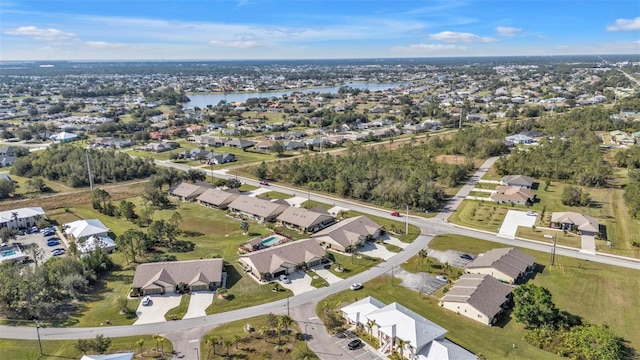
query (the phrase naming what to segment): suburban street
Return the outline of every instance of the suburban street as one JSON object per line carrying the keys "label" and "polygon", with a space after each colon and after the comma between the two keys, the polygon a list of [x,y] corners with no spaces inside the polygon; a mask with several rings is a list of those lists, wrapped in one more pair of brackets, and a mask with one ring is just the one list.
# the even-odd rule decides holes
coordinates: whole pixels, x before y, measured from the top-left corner
{"label": "suburban street", "polygon": [[[299,322],[302,331],[307,330],[309,335],[308,346],[323,359],[335,359],[356,358],[335,343],[315,314],[315,307],[320,300],[332,294],[349,289],[350,284],[358,282],[362,283],[385,274],[391,274],[394,269],[426,247],[435,236],[443,234],[457,234],[512,246],[516,246],[550,253],[551,245],[546,243],[501,237],[493,233],[457,226],[447,222],[448,217],[458,206],[477,182],[498,158],[491,158],[486,161],[454,197],[441,213],[433,218],[426,218],[411,216],[407,219],[403,216],[400,221],[405,221],[420,228],[421,233],[416,240],[390,259],[351,278],[289,298],[289,311],[293,319]],[[40,328],[40,335],[43,340],[55,340],[89,338],[102,334],[107,337],[116,337],[149,334],[159,334],[171,340],[176,351],[188,359],[195,359],[197,343],[193,340],[198,340],[209,330],[220,324],[268,313],[287,314],[287,299],[247,308],[196,318],[132,326],[105,326],[89,328]],[[268,185],[270,190],[300,196],[309,197],[313,200],[393,220],[399,220],[387,210],[335,197],[310,193],[280,185]],[[584,253],[577,249],[558,246],[556,250],[557,255],[640,270],[640,260],[599,253],[595,254]],[[0,338],[17,339],[37,339],[36,328],[29,327],[0,326]],[[236,177],[224,171],[203,169],[207,174],[222,178]],[[188,166],[162,161],[155,161],[159,165],[188,171]],[[237,178],[248,185],[260,186],[258,181],[244,178]]]}

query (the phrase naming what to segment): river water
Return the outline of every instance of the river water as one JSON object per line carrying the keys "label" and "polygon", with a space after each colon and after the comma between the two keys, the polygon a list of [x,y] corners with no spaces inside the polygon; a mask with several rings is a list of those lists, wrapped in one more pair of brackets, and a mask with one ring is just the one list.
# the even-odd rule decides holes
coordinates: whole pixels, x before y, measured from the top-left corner
{"label": "river water", "polygon": [[[224,100],[228,103],[239,102],[244,102],[248,99],[253,98],[269,98],[274,97],[279,98],[285,95],[289,95],[294,92],[308,93],[312,92],[327,93],[337,93],[340,87],[323,87],[321,88],[316,88],[294,89],[282,91],[259,92],[247,93],[221,93],[199,94],[189,94],[190,101],[183,104],[184,108],[191,109],[195,107],[204,108],[208,105],[216,106],[220,101]],[[368,90],[373,92],[395,88],[408,85],[410,83],[380,83],[358,82],[351,82],[343,85],[357,89]]]}

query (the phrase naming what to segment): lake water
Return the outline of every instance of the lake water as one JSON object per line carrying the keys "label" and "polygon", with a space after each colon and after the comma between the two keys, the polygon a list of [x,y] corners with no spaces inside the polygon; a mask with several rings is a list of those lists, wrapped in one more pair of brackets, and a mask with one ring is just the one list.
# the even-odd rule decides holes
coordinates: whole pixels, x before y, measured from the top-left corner
{"label": "lake water", "polygon": [[[308,93],[312,92],[327,93],[337,93],[340,87],[324,87],[322,88],[316,88],[294,89],[282,91],[261,92],[247,93],[225,93],[195,94],[188,95],[191,101],[183,104],[184,108],[191,109],[195,107],[204,108],[208,105],[216,106],[220,101],[224,100],[228,103],[239,102],[244,102],[248,99],[253,98],[267,98],[274,97],[279,98],[285,95],[289,95],[294,92]],[[343,85],[357,89],[373,91],[372,92],[396,88],[400,86],[404,86],[410,84],[405,82],[401,83],[380,83],[358,82],[351,82]]]}

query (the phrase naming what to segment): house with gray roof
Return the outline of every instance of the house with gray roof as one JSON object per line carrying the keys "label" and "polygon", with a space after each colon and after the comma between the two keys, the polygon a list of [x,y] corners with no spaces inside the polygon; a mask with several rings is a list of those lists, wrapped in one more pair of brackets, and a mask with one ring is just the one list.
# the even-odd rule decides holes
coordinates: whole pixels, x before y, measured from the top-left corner
{"label": "house with gray roof", "polygon": [[275,221],[276,218],[290,206],[277,202],[271,202],[271,201],[245,195],[240,195],[228,205],[228,207],[232,213],[246,216],[260,222],[268,222]]}
{"label": "house with gray roof", "polygon": [[197,202],[201,205],[221,210],[226,210],[229,204],[235,200],[236,198],[240,196],[239,192],[235,191],[228,191],[217,189],[211,188],[206,190],[196,198]]}
{"label": "house with gray roof", "polygon": [[575,212],[553,212],[551,219],[551,227],[569,231],[577,231],[583,235],[589,235],[593,236],[599,232],[599,224],[598,220],[590,216],[589,216]]}
{"label": "house with gray roof", "polygon": [[164,294],[168,292],[177,292],[179,284],[183,283],[187,285],[190,291],[212,291],[223,285],[224,278],[226,277],[223,266],[223,259],[217,258],[215,259],[208,259],[181,261],[160,262],[140,264],[137,266],[132,285],[133,292],[143,296],[153,294]]}
{"label": "house with gray roof", "polygon": [[204,186],[190,183],[186,182],[182,182],[176,185],[175,185],[169,189],[168,194],[173,197],[180,199],[182,201],[193,201],[200,195],[206,191],[209,187]]}
{"label": "house with gray roof", "polygon": [[240,255],[238,260],[245,270],[250,273],[258,279],[264,281],[269,281],[281,275],[289,274],[297,270],[304,270],[321,264],[326,252],[314,239],[306,239],[287,243]]}
{"label": "house with gray roof", "polygon": [[248,140],[235,138],[237,139],[232,139],[225,142],[225,146],[244,149],[247,148],[254,146],[254,142]]}
{"label": "house with gray roof", "polygon": [[498,280],[506,283],[513,284],[517,283],[525,279],[535,268],[535,261],[533,257],[515,248],[499,248],[490,250],[485,253],[480,255],[467,265],[466,272],[473,274],[487,274],[492,276]]}
{"label": "house with gray roof", "polygon": [[320,230],[334,223],[335,222],[335,218],[329,214],[307,209],[294,207],[289,207],[276,218],[277,222],[281,225],[295,229],[302,232],[310,232],[312,233]]}
{"label": "house with gray roof", "polygon": [[532,189],[535,180],[531,177],[524,175],[510,175],[502,177],[500,181],[500,185],[508,186],[513,187],[519,187],[527,189]]}
{"label": "house with gray roof", "polygon": [[365,216],[358,216],[343,220],[310,236],[325,248],[331,248],[340,251],[347,252],[351,252],[355,250],[368,240],[373,240],[377,238],[381,235],[382,230],[381,226]]}
{"label": "house with gray roof", "polygon": [[504,311],[508,310],[508,304],[512,295],[512,289],[510,285],[505,284],[486,274],[463,274],[447,293],[440,299],[439,305],[447,309],[469,318],[487,325],[493,325]]}

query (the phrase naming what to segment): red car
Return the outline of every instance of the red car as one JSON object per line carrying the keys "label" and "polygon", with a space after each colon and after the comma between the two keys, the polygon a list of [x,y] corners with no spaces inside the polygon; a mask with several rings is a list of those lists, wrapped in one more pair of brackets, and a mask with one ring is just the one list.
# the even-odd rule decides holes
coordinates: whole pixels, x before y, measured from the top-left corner
{"label": "red car", "polygon": [[398,212],[391,212],[391,216],[398,217],[400,217],[400,213]]}
{"label": "red car", "polygon": [[269,184],[268,182],[264,181],[260,181],[259,184],[262,185],[268,186]]}

